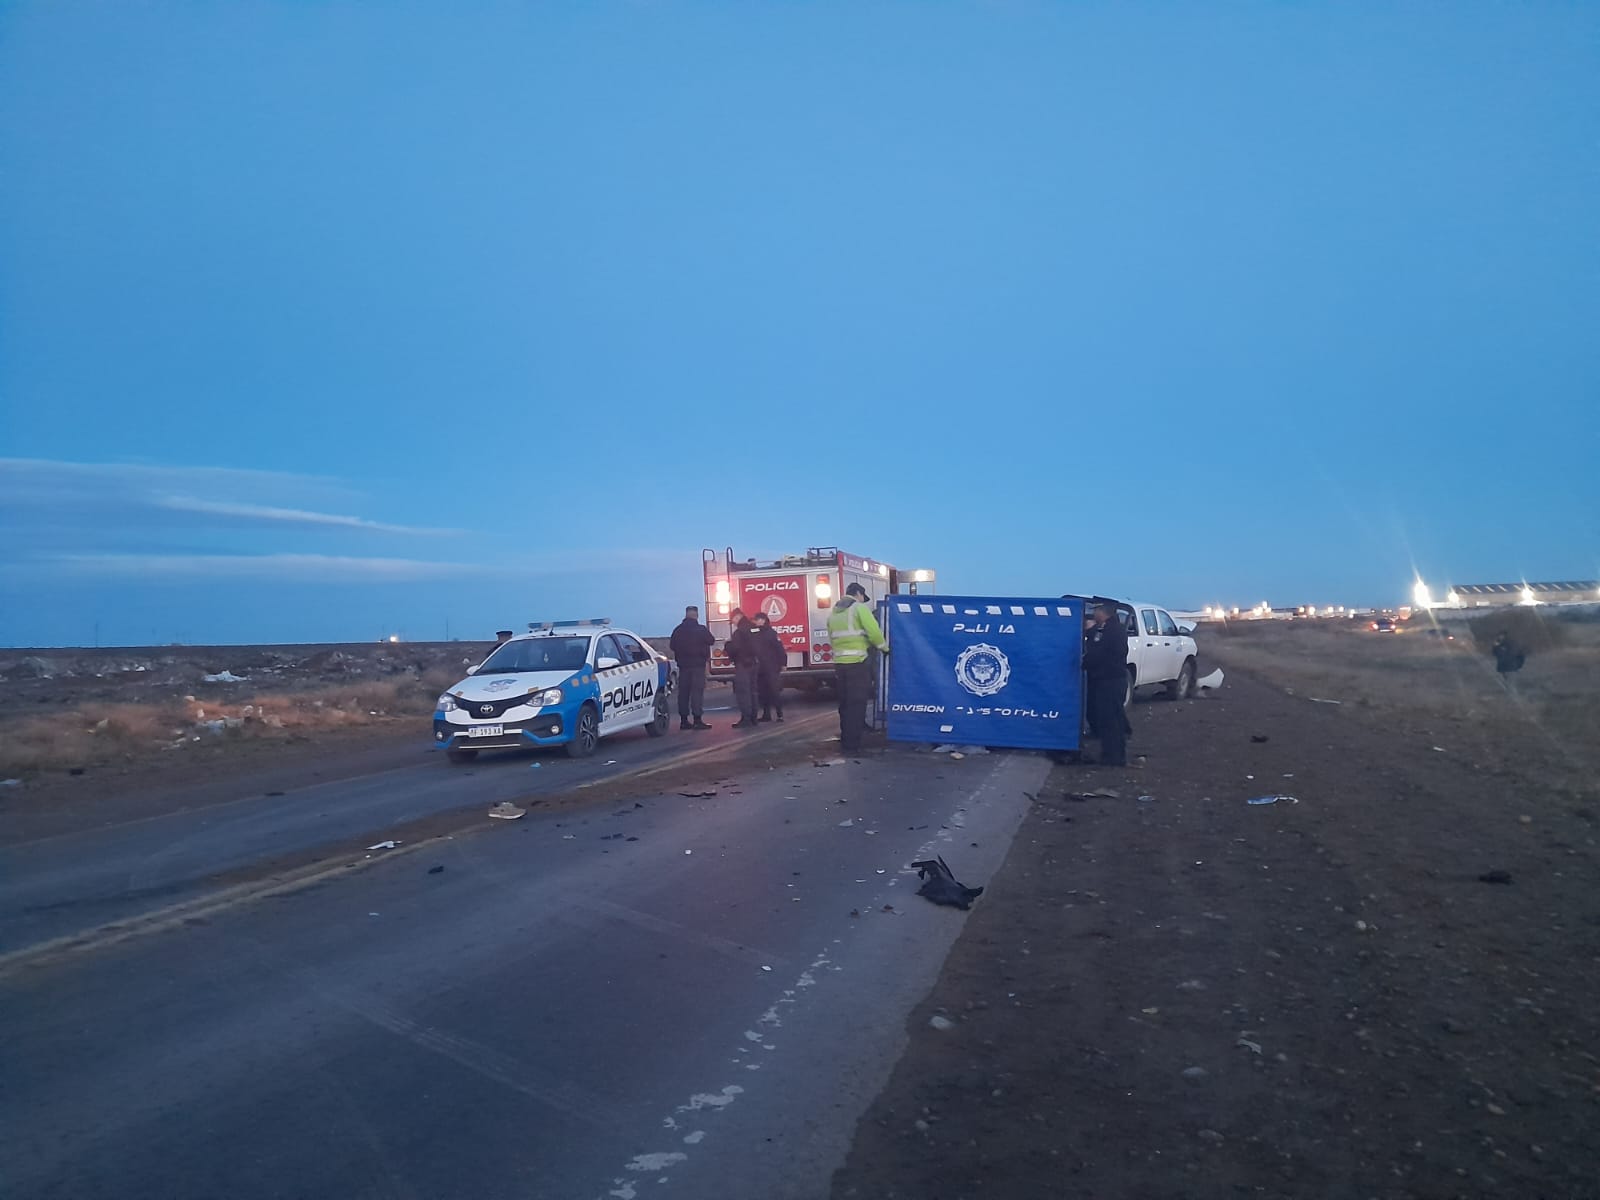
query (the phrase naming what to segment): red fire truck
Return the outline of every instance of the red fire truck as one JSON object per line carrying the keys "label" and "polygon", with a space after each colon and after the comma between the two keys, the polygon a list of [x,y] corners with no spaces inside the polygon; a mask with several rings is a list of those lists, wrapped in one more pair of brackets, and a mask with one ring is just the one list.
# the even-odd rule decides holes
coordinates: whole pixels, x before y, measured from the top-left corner
{"label": "red fire truck", "polygon": [[934,572],[926,570],[902,572],[884,562],[847,553],[833,547],[812,547],[801,555],[787,556],[776,561],[738,560],[730,547],[720,554],[709,549],[703,551],[706,623],[717,640],[708,672],[712,678],[730,678],[733,672],[724,650],[738,614],[765,613],[788,651],[788,663],[783,680],[784,686],[810,690],[833,683],[834,673],[826,621],[834,603],[851,583],[860,582],[875,601],[903,589],[913,593],[934,583]]}

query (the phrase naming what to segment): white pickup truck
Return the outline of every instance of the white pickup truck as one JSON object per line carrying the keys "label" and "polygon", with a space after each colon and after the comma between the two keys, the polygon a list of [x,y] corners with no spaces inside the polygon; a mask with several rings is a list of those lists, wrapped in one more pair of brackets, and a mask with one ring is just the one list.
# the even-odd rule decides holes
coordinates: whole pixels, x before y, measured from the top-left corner
{"label": "white pickup truck", "polygon": [[[1128,686],[1126,703],[1132,703],[1136,689],[1163,686],[1168,696],[1175,699],[1189,698],[1194,693],[1197,670],[1197,648],[1194,638],[1182,630],[1168,611],[1155,604],[1112,600],[1128,634]],[[1090,604],[1106,603],[1104,598],[1094,597]]]}

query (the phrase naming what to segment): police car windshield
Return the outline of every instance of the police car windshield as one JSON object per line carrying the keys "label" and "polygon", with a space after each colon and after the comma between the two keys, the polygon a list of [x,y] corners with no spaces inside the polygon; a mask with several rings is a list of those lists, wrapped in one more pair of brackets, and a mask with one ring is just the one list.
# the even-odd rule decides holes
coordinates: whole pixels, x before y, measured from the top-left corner
{"label": "police car windshield", "polygon": [[496,649],[478,670],[477,675],[487,674],[577,670],[585,664],[590,640],[587,636],[539,638],[507,642]]}

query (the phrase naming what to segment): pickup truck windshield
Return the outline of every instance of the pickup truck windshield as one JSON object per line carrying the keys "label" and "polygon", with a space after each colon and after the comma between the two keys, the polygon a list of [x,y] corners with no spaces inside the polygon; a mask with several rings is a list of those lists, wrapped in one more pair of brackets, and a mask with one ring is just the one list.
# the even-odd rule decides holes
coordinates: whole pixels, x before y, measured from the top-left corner
{"label": "pickup truck windshield", "polygon": [[507,642],[494,651],[476,673],[481,676],[487,674],[572,670],[580,669],[586,662],[590,640],[587,636],[559,638],[542,638]]}

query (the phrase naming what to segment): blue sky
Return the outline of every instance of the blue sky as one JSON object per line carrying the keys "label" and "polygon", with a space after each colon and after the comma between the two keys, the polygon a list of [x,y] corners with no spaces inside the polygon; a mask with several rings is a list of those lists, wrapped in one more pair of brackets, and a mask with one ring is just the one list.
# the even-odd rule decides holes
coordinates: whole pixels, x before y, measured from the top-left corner
{"label": "blue sky", "polygon": [[1122,592],[1173,605],[1403,601],[1413,567],[1438,582],[1600,576],[1600,338],[1600,6],[1585,4],[179,4],[10,3],[0,19],[0,644],[274,641],[483,635],[533,619],[603,614],[660,632],[698,592],[701,546],[776,555],[823,543],[938,572],[946,593]]}

